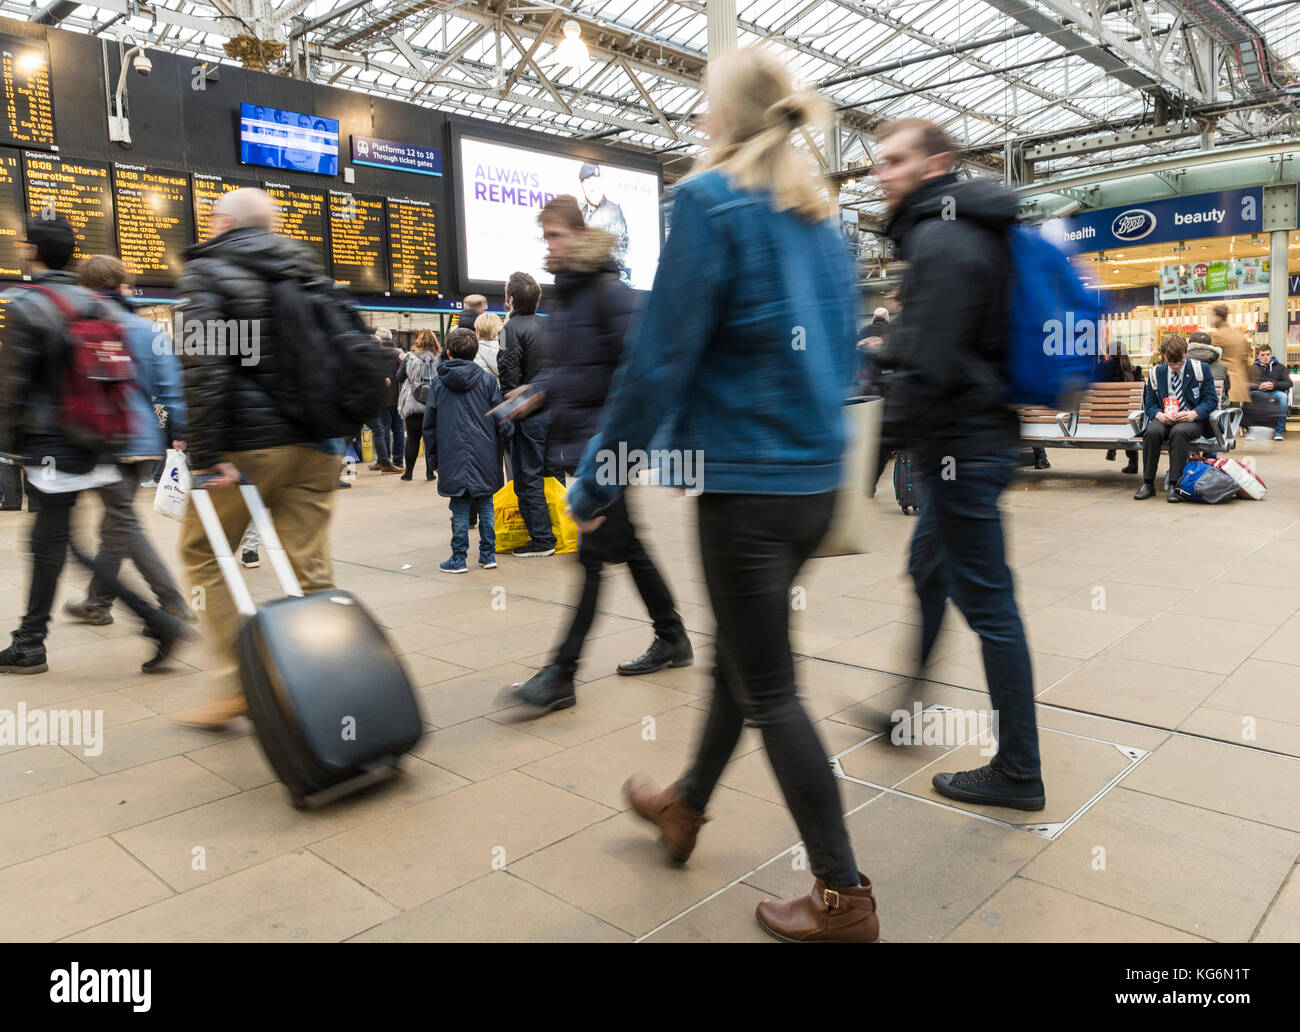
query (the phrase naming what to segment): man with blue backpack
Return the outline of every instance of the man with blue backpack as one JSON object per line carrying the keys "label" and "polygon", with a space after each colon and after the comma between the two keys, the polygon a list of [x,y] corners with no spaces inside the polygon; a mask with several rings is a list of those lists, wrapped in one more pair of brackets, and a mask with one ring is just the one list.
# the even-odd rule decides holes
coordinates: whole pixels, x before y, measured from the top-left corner
{"label": "man with blue backpack", "polygon": [[960,801],[1034,811],[1045,807],[1035,714],[1030,657],[1006,556],[998,499],[1013,477],[1018,461],[1019,420],[1011,403],[1026,401],[1017,376],[1047,380],[1040,389],[1055,391],[1067,370],[1038,360],[1054,351],[1038,330],[1040,353],[1024,356],[1015,348],[1019,320],[1042,316],[1033,300],[1015,300],[1033,311],[1015,312],[1013,262],[1018,248],[1039,249],[1039,241],[1018,237],[1016,196],[989,181],[959,180],[953,168],[955,142],[934,123],[910,118],[882,127],[873,174],[882,186],[891,216],[886,231],[908,266],[901,285],[902,316],[892,331],[891,347],[900,362],[888,400],[883,434],[888,446],[911,449],[923,486],[919,521],[912,540],[909,568],[920,602],[922,617],[920,668],[924,672],[950,597],[981,639],[989,692],[996,712],[998,751],[988,765],[969,771],[935,774],[932,784],[940,794]]}

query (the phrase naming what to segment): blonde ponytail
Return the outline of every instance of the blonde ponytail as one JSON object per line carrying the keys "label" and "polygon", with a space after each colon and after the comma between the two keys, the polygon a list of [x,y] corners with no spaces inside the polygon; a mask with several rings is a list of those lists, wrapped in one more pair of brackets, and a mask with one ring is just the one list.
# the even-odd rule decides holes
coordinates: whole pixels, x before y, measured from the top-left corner
{"label": "blonde ponytail", "polygon": [[711,61],[708,68],[708,98],[715,123],[725,127],[694,173],[718,169],[739,188],[768,191],[777,210],[792,210],[811,221],[819,221],[832,215],[831,190],[812,156],[793,147],[790,135],[804,126],[824,124],[829,110],[821,97],[812,92],[795,90],[784,64],[772,53],[752,48],[740,48]]}

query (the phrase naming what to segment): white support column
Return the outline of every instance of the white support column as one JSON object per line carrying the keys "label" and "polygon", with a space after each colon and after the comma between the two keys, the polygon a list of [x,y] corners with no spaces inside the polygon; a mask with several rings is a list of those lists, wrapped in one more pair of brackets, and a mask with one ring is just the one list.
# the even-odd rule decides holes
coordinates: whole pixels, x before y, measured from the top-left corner
{"label": "white support column", "polygon": [[1297,192],[1293,184],[1264,187],[1263,193],[1262,229],[1270,234],[1270,275],[1268,305],[1269,343],[1276,359],[1287,362],[1286,351],[1287,309],[1289,280],[1288,271],[1288,247],[1290,232],[1297,226]]}
{"label": "white support column", "polygon": [[1290,232],[1285,229],[1276,229],[1270,233],[1270,274],[1268,311],[1269,321],[1269,343],[1275,358],[1287,363],[1287,336],[1288,314],[1287,310],[1289,278],[1288,271],[1288,248]]}
{"label": "white support column", "polygon": [[737,23],[736,0],[707,0],[706,10],[708,26],[707,47],[707,57],[712,59],[734,48],[737,42]]}

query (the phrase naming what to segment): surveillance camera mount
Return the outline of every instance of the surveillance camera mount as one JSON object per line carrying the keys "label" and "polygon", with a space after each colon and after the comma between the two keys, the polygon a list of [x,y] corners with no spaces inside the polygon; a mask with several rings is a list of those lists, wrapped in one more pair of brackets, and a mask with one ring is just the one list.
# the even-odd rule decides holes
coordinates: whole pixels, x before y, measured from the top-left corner
{"label": "surveillance camera mount", "polygon": [[[129,120],[125,112],[125,101],[127,73],[134,59],[144,56],[144,46],[130,33],[125,33],[119,38],[120,70],[115,92],[111,102],[108,119],[109,139],[129,148],[132,144]],[[147,56],[143,58],[147,68],[152,69]],[[131,49],[123,51],[129,40]],[[147,70],[140,74],[148,74]]]}

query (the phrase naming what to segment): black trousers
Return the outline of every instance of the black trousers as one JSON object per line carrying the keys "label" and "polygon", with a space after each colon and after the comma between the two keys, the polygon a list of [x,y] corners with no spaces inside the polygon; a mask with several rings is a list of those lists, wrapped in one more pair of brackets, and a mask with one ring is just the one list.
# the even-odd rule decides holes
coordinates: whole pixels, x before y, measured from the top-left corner
{"label": "black trousers", "polygon": [[1205,429],[1199,421],[1168,424],[1152,419],[1143,434],[1143,455],[1142,476],[1145,481],[1153,481],[1157,475],[1162,445],[1167,441],[1169,453],[1169,475],[1171,484],[1176,483],[1181,476],[1190,454],[1190,443],[1203,435]]}
{"label": "black trousers", "polygon": [[717,663],[710,709],[693,765],[680,784],[689,805],[702,812],[734,750],[746,719],[758,727],[772,768],[807,849],[813,874],[832,886],[857,886],[860,878],[842,814],[840,794],[827,759],[827,751],[797,697],[789,634],[790,590],[797,573],[827,530],[834,502],[834,493],[809,496],[703,494],[699,503],[699,534],[705,577],[717,622]]}
{"label": "black trousers", "polygon": [[654,625],[655,635],[676,642],[685,637],[685,631],[670,591],[636,534],[624,499],[621,494],[617,501],[601,513],[606,521],[594,532],[582,534],[579,541],[578,558],[585,571],[583,588],[566,635],[556,651],[554,662],[571,677],[576,671],[582,649],[595,617],[603,566],[608,563],[626,563]]}
{"label": "black trousers", "polygon": [[[424,416],[422,411],[406,417],[403,421],[405,426],[405,437],[404,448],[405,468],[408,475],[413,475],[422,440],[422,427]],[[426,457],[426,476],[432,477],[434,472],[432,466]]]}
{"label": "black trousers", "polygon": [[[65,564],[70,542],[71,515],[79,492],[43,493],[29,481],[29,492],[40,498],[31,534],[33,564],[27,611],[20,626],[13,634],[13,643],[26,651],[43,648],[59,579]],[[94,582],[101,584],[151,628],[157,627],[165,621],[167,615],[147,604],[139,595],[123,586],[117,576],[120,559],[115,563],[108,557],[92,559],[83,556],[81,560],[90,567]]]}
{"label": "black trousers", "polygon": [[555,539],[545,497],[544,480],[546,473],[544,460],[549,419],[545,413],[517,420],[511,442],[512,473],[519,510],[533,543],[543,547],[554,547]]}

